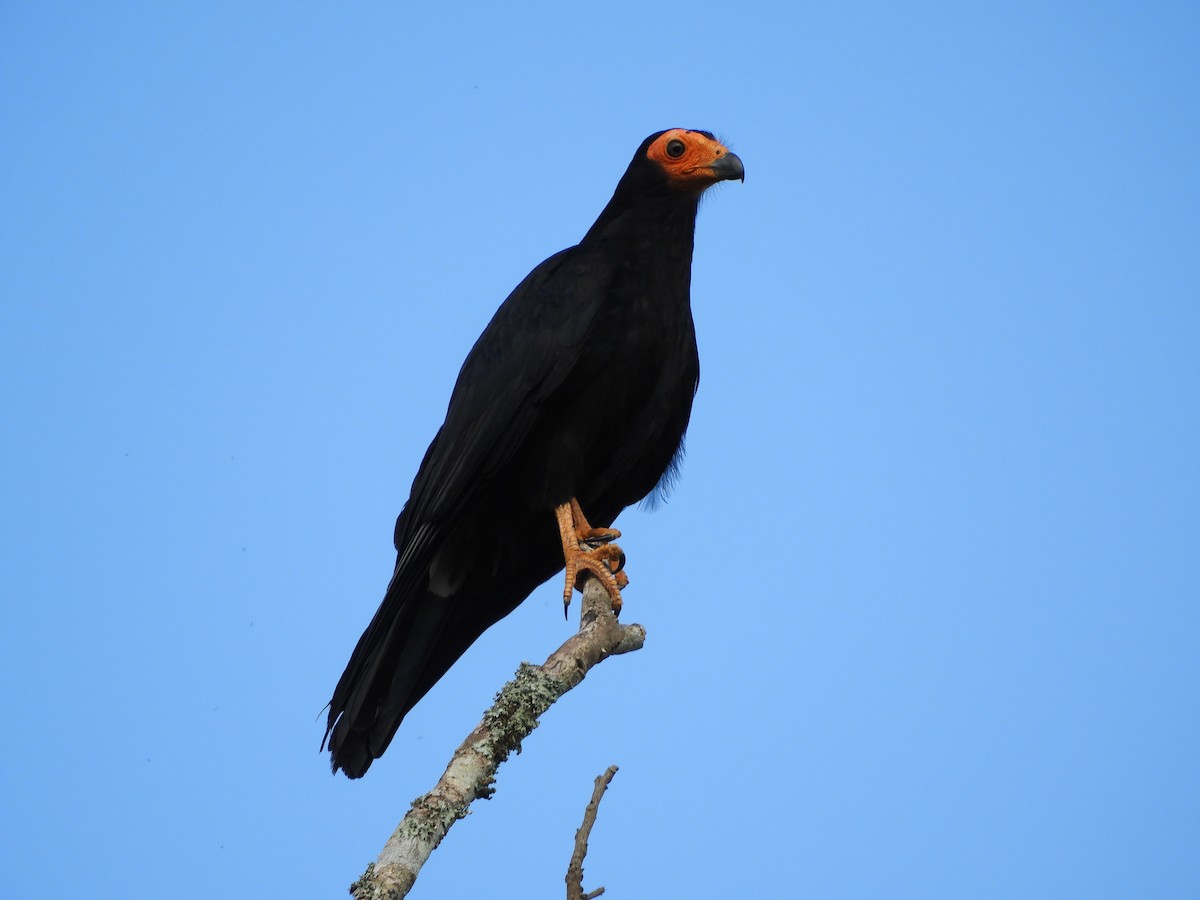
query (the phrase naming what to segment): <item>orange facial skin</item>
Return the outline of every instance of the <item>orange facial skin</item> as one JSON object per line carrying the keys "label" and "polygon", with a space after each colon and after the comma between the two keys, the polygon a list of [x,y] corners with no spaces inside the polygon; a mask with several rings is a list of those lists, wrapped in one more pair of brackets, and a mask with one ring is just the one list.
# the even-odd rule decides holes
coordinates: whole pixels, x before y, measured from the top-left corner
{"label": "orange facial skin", "polygon": [[712,136],[704,132],[676,128],[666,131],[651,144],[646,153],[648,159],[656,163],[665,171],[671,184],[681,190],[702,191],[718,181],[735,178],[744,180],[744,171],[740,159]]}

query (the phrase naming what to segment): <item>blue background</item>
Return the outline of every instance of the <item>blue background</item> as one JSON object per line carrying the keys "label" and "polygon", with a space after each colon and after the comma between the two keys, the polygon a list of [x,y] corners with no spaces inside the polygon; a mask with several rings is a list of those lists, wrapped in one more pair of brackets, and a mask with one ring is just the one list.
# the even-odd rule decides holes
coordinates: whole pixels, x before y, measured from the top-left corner
{"label": "blue background", "polygon": [[341,897],[521,660],[540,661],[570,633],[551,583],[485,636],[419,707],[363,782],[331,778],[319,747],[322,709],[391,572],[391,528],[466,352],[500,300],[536,262],[583,236],[644,136],[672,125],[715,130],[745,159],[748,180],[714,189],[700,210],[692,291],[703,369],[682,479],[664,510],[621,517],[632,580],[625,615],[649,629],[646,649],[598,667],[501,771],[496,797],[457,825],[421,875],[416,896],[557,897],[593,776],[620,764],[592,839],[584,886],[630,897],[1194,897],[1200,895],[1200,534],[1200,115],[1200,8],[1193,4],[654,4],[616,1],[599,5],[7,3],[0,6],[0,388],[4,395],[0,545],[4,896]]}

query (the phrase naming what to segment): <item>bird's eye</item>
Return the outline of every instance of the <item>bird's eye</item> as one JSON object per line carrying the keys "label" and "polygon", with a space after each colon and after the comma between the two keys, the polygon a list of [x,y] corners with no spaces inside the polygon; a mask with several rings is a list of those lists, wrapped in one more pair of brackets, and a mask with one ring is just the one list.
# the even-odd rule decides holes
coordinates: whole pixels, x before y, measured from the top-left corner
{"label": "bird's eye", "polygon": [[680,139],[673,139],[666,144],[666,152],[668,156],[674,159],[680,158],[685,153],[685,145]]}

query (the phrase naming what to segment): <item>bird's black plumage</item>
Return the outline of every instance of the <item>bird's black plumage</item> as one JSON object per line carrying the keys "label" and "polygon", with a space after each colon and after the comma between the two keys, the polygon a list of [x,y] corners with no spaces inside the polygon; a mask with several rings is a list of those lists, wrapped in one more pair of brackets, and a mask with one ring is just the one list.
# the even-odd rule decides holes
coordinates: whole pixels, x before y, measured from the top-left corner
{"label": "bird's black plumage", "polygon": [[704,132],[675,129],[649,136],[639,148],[607,206],[579,244],[555,254],[534,269],[505,300],[468,355],[458,377],[443,424],[426,453],[395,529],[397,564],[382,603],[357,645],[331,699],[327,735],[334,770],[359,778],[385,750],[404,716],[484,630],[513,610],[532,590],[564,567],[553,509],[575,497],[593,525],[609,526],[623,509],[647,496],[669,470],[680,449],[700,373],[690,303],[690,278],[695,220],[700,193],[718,180],[743,176],[740,160]]}

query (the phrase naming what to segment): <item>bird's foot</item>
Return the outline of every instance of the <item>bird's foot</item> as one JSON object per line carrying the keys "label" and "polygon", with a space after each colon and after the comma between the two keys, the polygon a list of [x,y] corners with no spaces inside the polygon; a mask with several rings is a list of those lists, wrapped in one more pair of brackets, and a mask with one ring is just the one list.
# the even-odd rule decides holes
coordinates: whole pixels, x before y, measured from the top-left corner
{"label": "bird's foot", "polygon": [[609,595],[614,615],[619,615],[622,605],[620,590],[628,585],[629,579],[623,569],[626,554],[615,544],[609,543],[592,550],[577,549],[566,554],[565,582],[563,597],[565,615],[570,605],[572,592],[577,587],[584,573],[590,573],[597,577]]}
{"label": "bird's foot", "polygon": [[584,572],[590,572],[598,578],[610,596],[614,615],[619,615],[622,604],[620,592],[630,581],[624,571],[625,555],[613,541],[622,536],[619,530],[608,528],[592,527],[587,521],[577,500],[573,497],[570,502],[556,507],[555,512],[559,527],[566,569],[563,595],[565,616],[569,608],[572,591],[578,586],[577,582]]}

